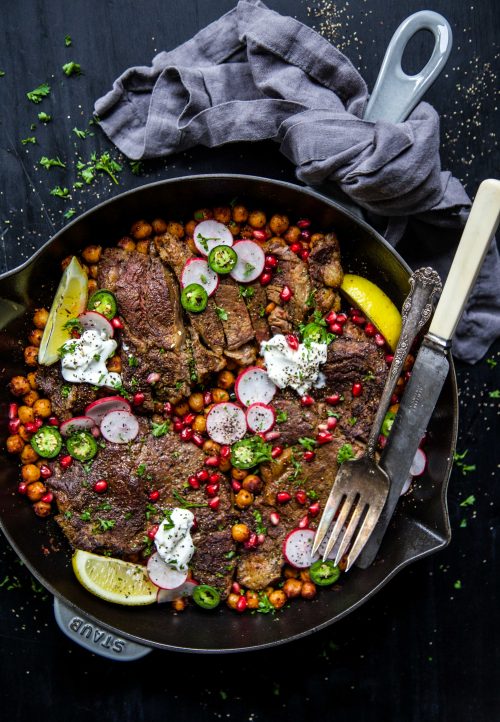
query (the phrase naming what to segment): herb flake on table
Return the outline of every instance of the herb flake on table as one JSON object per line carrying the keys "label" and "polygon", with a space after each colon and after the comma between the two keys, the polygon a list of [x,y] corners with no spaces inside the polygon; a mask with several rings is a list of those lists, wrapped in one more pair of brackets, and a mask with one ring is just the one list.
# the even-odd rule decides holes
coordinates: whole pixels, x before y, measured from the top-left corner
{"label": "herb flake on table", "polygon": [[487,360],[486,358],[486,363],[489,365],[491,369],[494,369],[497,365],[497,361],[492,358],[488,358]]}
{"label": "herb flake on table", "polygon": [[54,158],[50,158],[46,156],[42,156],[39,161],[39,164],[47,170],[53,167],[60,167],[64,169],[66,168],[66,164],[58,157]]}
{"label": "herb flake on table", "polygon": [[50,194],[64,199],[70,196],[69,188],[57,186],[52,189],[51,188]]}
{"label": "herb flake on table", "polygon": [[143,171],[143,164],[141,161],[135,160],[137,161],[130,161],[130,169],[133,175],[140,175]]}
{"label": "herb flake on table", "polygon": [[48,114],[43,111],[42,111],[38,113],[38,118],[41,122],[46,123],[50,122],[52,120],[52,116]]}
{"label": "herb flake on table", "polygon": [[22,145],[32,144],[36,144],[37,142],[36,137],[32,136],[33,137],[28,137],[20,140]]}
{"label": "herb flake on table", "polygon": [[82,71],[81,70],[81,65],[73,61],[69,61],[71,62],[66,63],[61,67],[65,75],[69,77],[73,75],[80,75]]}
{"label": "herb flake on table", "polygon": [[5,75],[5,71],[1,70],[0,71],[0,77],[4,77]]}
{"label": "herb flake on table", "polygon": [[69,220],[71,218],[76,214],[76,209],[72,208],[71,208],[67,210],[63,215],[64,218]]}
{"label": "herb flake on table", "polygon": [[47,83],[43,83],[33,90],[26,93],[27,98],[32,102],[36,104],[40,103],[44,98],[50,94],[50,87]]}
{"label": "herb flake on table", "polygon": [[455,452],[454,457],[455,466],[460,469],[463,475],[476,470],[476,464],[466,464],[464,460],[468,452],[468,448],[464,452],[460,453]]}
{"label": "herb flake on table", "polygon": [[469,495],[468,497],[461,502],[460,503],[460,507],[465,507],[472,506],[474,505],[476,500],[474,495]]}
{"label": "herb flake on table", "polygon": [[500,389],[497,389],[489,392],[489,397],[493,399],[500,399]]}
{"label": "herb flake on table", "polygon": [[72,44],[72,39],[70,35],[66,35],[64,39],[64,43],[65,47],[70,47]]}
{"label": "herb flake on table", "polygon": [[78,138],[83,139],[84,139],[92,133],[89,130],[85,129],[80,129],[75,126],[72,130]]}

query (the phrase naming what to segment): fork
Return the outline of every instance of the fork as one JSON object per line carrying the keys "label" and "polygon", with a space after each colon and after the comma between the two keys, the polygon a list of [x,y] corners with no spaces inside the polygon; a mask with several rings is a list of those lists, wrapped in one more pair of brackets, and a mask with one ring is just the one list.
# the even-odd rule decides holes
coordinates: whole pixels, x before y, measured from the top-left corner
{"label": "fork", "polygon": [[311,556],[316,553],[324,540],[335,515],[336,520],[323,552],[323,562],[327,559],[332,549],[336,546],[335,565],[341,560],[349,549],[345,570],[349,570],[363,549],[376,525],[386,501],[390,485],[389,477],[375,460],[375,452],[380,430],[395,387],[410,349],[416,336],[431,316],[432,308],[432,298],[441,288],[441,282],[438,274],[431,267],[417,269],[409,278],[410,291],[402,307],[402,329],[376,415],[362,457],[346,461],[341,465],[334,482],[317,530],[312,547]]}

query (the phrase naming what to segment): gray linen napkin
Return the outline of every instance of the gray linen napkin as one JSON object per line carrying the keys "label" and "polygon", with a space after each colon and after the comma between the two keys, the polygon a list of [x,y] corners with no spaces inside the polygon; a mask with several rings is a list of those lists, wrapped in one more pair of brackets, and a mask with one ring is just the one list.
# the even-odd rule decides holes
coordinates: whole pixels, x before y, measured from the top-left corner
{"label": "gray linen napkin", "polygon": [[[405,123],[369,122],[361,120],[368,97],[367,85],[347,58],[319,34],[295,20],[268,9],[258,0],[241,0],[235,8],[172,51],[158,53],[151,65],[128,69],[115,81],[112,90],[94,104],[103,130],[123,153],[133,160],[160,157],[201,144],[210,147],[237,141],[276,140],[282,153],[296,165],[297,179],[316,187],[325,181],[333,182],[356,203],[364,208],[378,228],[385,222],[384,235],[395,246],[405,234],[415,240],[409,252],[413,264],[431,263],[445,277],[471,203],[462,185],[448,172],[442,172],[439,154],[439,117],[428,103],[420,103]],[[456,357],[474,364],[500,334],[500,264],[497,246],[493,242],[455,337],[453,350]],[[415,251],[425,249],[425,256]]]}

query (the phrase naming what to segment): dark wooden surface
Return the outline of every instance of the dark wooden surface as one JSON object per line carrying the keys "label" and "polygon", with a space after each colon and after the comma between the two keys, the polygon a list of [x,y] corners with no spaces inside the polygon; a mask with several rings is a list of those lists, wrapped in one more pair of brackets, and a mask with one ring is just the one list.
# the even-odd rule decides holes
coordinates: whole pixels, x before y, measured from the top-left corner
{"label": "dark wooden surface", "polygon": [[[462,468],[454,468],[448,496],[453,535],[450,547],[404,571],[365,606],[320,635],[263,653],[225,657],[195,657],[153,652],[142,661],[122,666],[91,656],[68,641],[55,626],[50,599],[25,570],[5,541],[0,541],[0,694],[3,716],[23,721],[42,713],[52,720],[104,719],[137,722],[161,719],[254,720],[325,719],[494,722],[500,714],[498,540],[498,400],[488,394],[499,387],[500,349],[498,342],[475,368],[458,364],[461,416],[458,452],[468,451]],[[15,267],[66,222],[63,215],[70,207],[79,212],[112,195],[155,179],[200,172],[237,171],[293,180],[293,170],[272,144],[230,146],[216,150],[198,149],[146,165],[136,177],[96,127],[84,141],[76,137],[71,128],[88,128],[94,99],[107,91],[115,77],[130,65],[148,64],[156,52],[174,47],[233,5],[233,0],[85,0],[18,0],[2,4],[0,103],[0,272]],[[481,179],[498,174],[498,73],[500,17],[496,0],[436,0],[431,7],[448,16],[456,41],[447,69],[426,97],[442,115],[443,166],[452,170],[465,184],[472,195]],[[315,27],[348,55],[372,87],[388,40],[401,20],[422,6],[417,0],[353,0],[349,2],[269,0],[269,6]],[[64,200],[49,195],[54,185],[72,187],[75,160],[108,149],[125,166],[116,187],[107,177]],[[422,66],[429,40],[424,36],[413,41],[405,66],[410,72]],[[24,94],[45,80],[52,84],[52,95],[38,106],[29,102]],[[64,159],[69,168],[46,171],[37,164],[42,155]],[[82,65],[83,75],[67,79],[60,67],[72,59]],[[46,126],[36,120],[40,109],[54,116]],[[35,135],[38,144],[22,145],[21,139]],[[460,506],[473,493],[475,504]],[[65,48],[64,37],[70,34],[73,45]]]}

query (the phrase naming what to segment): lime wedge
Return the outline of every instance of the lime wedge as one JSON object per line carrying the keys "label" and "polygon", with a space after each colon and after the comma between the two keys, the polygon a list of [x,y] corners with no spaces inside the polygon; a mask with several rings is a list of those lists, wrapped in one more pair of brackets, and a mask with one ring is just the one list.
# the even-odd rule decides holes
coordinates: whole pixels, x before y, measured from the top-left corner
{"label": "lime wedge", "polygon": [[38,362],[43,365],[50,365],[58,361],[58,350],[63,343],[71,338],[70,330],[63,328],[69,319],[77,316],[85,310],[87,302],[88,284],[87,275],[76,257],[74,257],[64,271],[53,301],[46,326],[42,338],[38,355]]}
{"label": "lime wedge", "polygon": [[131,606],[152,604],[156,601],[158,589],[149,579],[146,567],[109,557],[104,557],[81,550],[77,550],[72,557],[72,566],[78,580],[88,591],[104,600],[118,604]]}
{"label": "lime wedge", "polygon": [[345,274],[340,290],[350,301],[362,311],[384,337],[394,352],[401,332],[402,320],[400,312],[387,295],[377,286],[366,278],[352,274]]}

